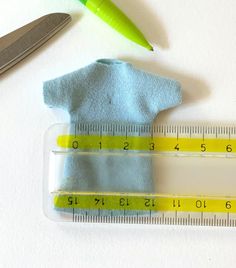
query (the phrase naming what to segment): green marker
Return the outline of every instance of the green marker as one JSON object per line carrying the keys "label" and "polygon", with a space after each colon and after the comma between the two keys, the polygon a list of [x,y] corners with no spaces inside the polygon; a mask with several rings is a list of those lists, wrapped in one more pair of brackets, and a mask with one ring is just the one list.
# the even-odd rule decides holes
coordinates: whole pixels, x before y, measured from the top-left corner
{"label": "green marker", "polygon": [[78,0],[82,3],[90,10],[98,16],[104,21],[117,31],[129,39],[138,44],[148,49],[149,50],[153,51],[153,47],[147,41],[144,36],[137,28],[129,18],[117,7],[109,0]]}

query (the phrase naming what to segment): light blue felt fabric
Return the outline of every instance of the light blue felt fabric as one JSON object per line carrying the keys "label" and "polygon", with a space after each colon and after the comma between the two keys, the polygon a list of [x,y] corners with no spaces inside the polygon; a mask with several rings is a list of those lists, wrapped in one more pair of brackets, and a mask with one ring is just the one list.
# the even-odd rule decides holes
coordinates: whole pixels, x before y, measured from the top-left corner
{"label": "light blue felt fabric", "polygon": [[[141,70],[137,69],[130,64],[122,61],[109,59],[101,59],[81,69],[53,80],[44,83],[44,102],[51,107],[61,108],[69,112],[72,123],[131,123],[152,124],[158,113],[163,110],[173,107],[181,103],[181,85],[175,80],[148,73]],[[59,190],[70,191],[110,191],[133,192],[145,192],[149,193],[154,191],[152,171],[152,161],[151,157],[129,157],[125,156],[119,157],[113,157],[104,155],[98,156],[91,156],[71,155],[66,158],[65,162]]]}

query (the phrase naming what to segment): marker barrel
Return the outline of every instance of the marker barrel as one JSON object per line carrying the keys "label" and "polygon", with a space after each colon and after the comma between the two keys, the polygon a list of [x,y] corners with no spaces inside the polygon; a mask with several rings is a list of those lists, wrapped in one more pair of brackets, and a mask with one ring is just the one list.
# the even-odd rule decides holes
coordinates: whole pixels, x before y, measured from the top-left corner
{"label": "marker barrel", "polygon": [[128,17],[116,6],[109,0],[79,0],[84,4],[85,4],[87,8],[99,17],[105,22],[118,32],[123,35],[130,40],[148,49],[149,50],[153,50],[152,46],[150,45],[144,36],[140,31]]}

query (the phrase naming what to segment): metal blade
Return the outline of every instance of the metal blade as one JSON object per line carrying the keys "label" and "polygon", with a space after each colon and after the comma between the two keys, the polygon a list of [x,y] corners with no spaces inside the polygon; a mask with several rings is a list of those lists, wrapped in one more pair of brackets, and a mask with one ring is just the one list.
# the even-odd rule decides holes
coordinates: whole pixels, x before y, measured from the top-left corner
{"label": "metal blade", "polygon": [[67,14],[61,13],[54,13],[42,17],[14,31],[0,38],[0,75],[4,72],[20,61],[39,47],[65,26],[65,25],[71,21],[71,16]]}

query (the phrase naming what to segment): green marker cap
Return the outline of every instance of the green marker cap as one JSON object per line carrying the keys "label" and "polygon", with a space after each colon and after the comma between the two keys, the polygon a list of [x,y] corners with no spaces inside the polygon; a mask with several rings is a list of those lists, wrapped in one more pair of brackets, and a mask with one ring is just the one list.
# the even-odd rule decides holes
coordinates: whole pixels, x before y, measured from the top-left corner
{"label": "green marker cap", "polygon": [[86,5],[86,4],[88,0],[78,0],[85,5]]}
{"label": "green marker cap", "polygon": [[126,15],[110,0],[78,0],[83,4],[91,11],[99,17],[118,32],[122,34],[127,38],[136,43],[148,49],[149,50],[153,50],[152,46],[151,46],[140,31]]}

